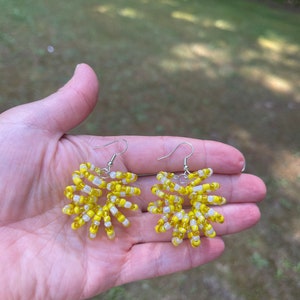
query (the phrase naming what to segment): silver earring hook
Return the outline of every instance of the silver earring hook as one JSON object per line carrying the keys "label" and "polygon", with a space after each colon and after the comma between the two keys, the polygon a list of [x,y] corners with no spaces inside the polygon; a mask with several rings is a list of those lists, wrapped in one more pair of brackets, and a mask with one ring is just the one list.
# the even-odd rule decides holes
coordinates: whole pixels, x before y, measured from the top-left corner
{"label": "silver earring hook", "polygon": [[128,148],[128,144],[127,140],[123,139],[117,139],[113,141],[106,144],[102,146],[96,147],[93,149],[98,149],[102,147],[106,147],[115,143],[117,143],[123,141],[125,143],[125,147],[122,151],[114,153],[111,158],[108,162],[107,164],[107,168],[105,168],[106,173],[107,172],[110,172],[110,170],[116,157],[119,155],[121,155],[126,152]]}
{"label": "silver earring hook", "polygon": [[170,153],[164,156],[157,159],[157,160],[161,160],[170,157],[178,148],[178,147],[184,144],[186,144],[190,146],[191,148],[191,153],[184,157],[184,163],[183,161],[184,166],[183,168],[185,176],[186,175],[190,173],[189,170],[187,162],[189,158],[193,155],[194,151],[194,148],[192,144],[188,142],[183,142],[179,144],[170,152]]}

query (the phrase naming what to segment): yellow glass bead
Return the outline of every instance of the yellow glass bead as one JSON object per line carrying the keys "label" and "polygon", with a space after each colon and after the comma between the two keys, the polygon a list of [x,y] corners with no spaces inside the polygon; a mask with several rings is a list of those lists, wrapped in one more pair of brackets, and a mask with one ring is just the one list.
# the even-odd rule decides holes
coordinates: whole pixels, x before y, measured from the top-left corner
{"label": "yellow glass bead", "polygon": [[78,229],[80,227],[78,223],[77,222],[73,222],[71,225],[71,228],[74,230]]}
{"label": "yellow glass bead", "polygon": [[126,203],[126,200],[124,198],[120,198],[122,199],[119,199],[118,204],[120,207],[124,207]]}
{"label": "yellow glass bead", "polygon": [[119,212],[120,213],[118,213],[115,215],[117,219],[120,223],[124,222],[126,218],[124,215]]}
{"label": "yellow glass bead", "polygon": [[64,206],[62,210],[63,213],[66,214],[70,215],[74,213],[74,206],[73,204],[69,204],[65,206]]}
{"label": "yellow glass bead", "polygon": [[113,239],[115,237],[115,233],[113,228],[112,227],[110,228],[105,228],[107,235],[109,239]]}
{"label": "yellow glass bead", "polygon": [[138,205],[136,204],[132,204],[131,208],[130,209],[134,211],[138,210]]}
{"label": "yellow glass bead", "polygon": [[193,248],[194,246],[194,248],[199,246],[201,242],[200,237],[193,237],[190,241],[190,242],[192,246]]}
{"label": "yellow glass bead", "polygon": [[104,217],[104,222],[110,222],[111,219],[109,215],[108,215]]}
{"label": "yellow glass bead", "polygon": [[173,237],[172,239],[172,243],[174,246],[178,246],[182,243],[182,239],[181,239],[177,237]]}
{"label": "yellow glass bead", "polygon": [[99,226],[98,226],[94,224],[92,224],[89,229],[89,232],[95,234],[98,232]]}
{"label": "yellow glass bead", "polygon": [[83,208],[76,205],[74,208],[74,213],[76,214],[80,214],[83,210]]}
{"label": "yellow glass bead", "polygon": [[204,230],[203,228],[204,233],[207,237],[211,237],[211,238],[216,236],[216,233],[213,228],[211,224],[207,223],[206,225],[205,223]]}
{"label": "yellow glass bead", "polygon": [[100,216],[97,214],[96,214],[93,219],[95,221],[96,221],[100,222],[101,218],[101,216]]}
{"label": "yellow glass bead", "polygon": [[91,218],[95,215],[95,212],[93,210],[89,210],[86,214]]}
{"label": "yellow glass bead", "polygon": [[92,188],[91,192],[90,193],[91,195],[96,197],[100,197],[102,194],[101,190],[99,189]]}

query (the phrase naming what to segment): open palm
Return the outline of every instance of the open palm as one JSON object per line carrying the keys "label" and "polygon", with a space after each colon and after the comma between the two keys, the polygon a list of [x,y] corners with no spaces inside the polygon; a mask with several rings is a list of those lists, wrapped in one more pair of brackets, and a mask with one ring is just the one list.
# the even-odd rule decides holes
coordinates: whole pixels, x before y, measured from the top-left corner
{"label": "open palm", "polygon": [[[73,232],[70,226],[71,218],[62,214],[62,207],[69,202],[64,196],[64,186],[71,184],[71,174],[83,162],[89,161],[99,167],[105,167],[107,162],[115,152],[119,152],[120,146],[116,143],[106,147],[100,147],[116,139],[115,137],[77,136],[65,134],[85,119],[92,110],[97,101],[98,83],[95,74],[88,66],[83,64],[78,66],[72,79],[58,92],[42,100],[13,108],[0,115],[0,166],[0,240],[1,285],[6,287],[0,290],[0,299],[82,299],[90,297],[113,286],[136,280],[162,275],[198,266],[219,257],[224,248],[222,235],[241,231],[253,225],[258,221],[260,214],[255,203],[265,196],[265,186],[258,177],[241,173],[245,160],[239,151],[227,145],[215,142],[173,137],[125,137],[128,142],[128,151],[115,160],[114,169],[139,174],[151,174],[142,177],[134,184],[142,189],[142,194],[131,200],[139,205],[139,211],[125,211],[126,216],[131,220],[131,226],[127,229],[115,221],[116,239],[108,240],[104,232],[100,230],[95,240],[89,240],[85,227]],[[174,172],[182,170],[182,159],[188,150],[182,147],[166,160],[157,161],[158,157],[165,155],[183,141],[189,141],[195,148],[194,154],[189,160],[190,169],[195,170],[207,167],[214,168],[213,179],[221,183],[220,193],[227,198],[227,204],[217,209],[225,216],[224,224],[214,226],[219,236],[213,239],[203,238],[200,248],[192,248],[187,240],[181,245],[175,248],[170,241],[170,233],[155,234],[154,227],[158,217],[147,213],[147,204],[155,199],[149,190],[155,181],[155,174],[162,170]]]}

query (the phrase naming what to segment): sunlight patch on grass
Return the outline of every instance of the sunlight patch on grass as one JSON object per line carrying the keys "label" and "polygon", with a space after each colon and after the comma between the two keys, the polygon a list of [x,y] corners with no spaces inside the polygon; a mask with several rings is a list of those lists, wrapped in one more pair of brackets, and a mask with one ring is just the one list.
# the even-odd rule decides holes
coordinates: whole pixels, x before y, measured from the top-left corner
{"label": "sunlight patch on grass", "polygon": [[259,37],[257,41],[260,47],[269,51],[271,51],[283,54],[289,54],[291,55],[296,54],[300,52],[300,47],[297,45],[291,44],[281,40],[273,40],[262,37]]}
{"label": "sunlight patch on grass", "polygon": [[196,43],[189,44],[185,43],[174,46],[170,51],[170,56],[167,58],[162,60],[159,64],[161,68],[170,73],[175,72],[186,70],[189,71],[193,71],[201,69],[210,78],[217,78],[219,69],[229,64],[229,60],[228,55],[224,49],[214,49],[210,47],[206,44]]}
{"label": "sunlight patch on grass", "polygon": [[173,19],[178,19],[194,23],[198,21],[198,17],[192,14],[180,11],[173,11],[171,15]]}
{"label": "sunlight patch on grass", "polygon": [[263,81],[265,86],[274,91],[282,93],[289,93],[293,91],[293,87],[292,84],[283,78],[270,74],[265,74]]}
{"label": "sunlight patch on grass", "polygon": [[284,78],[271,74],[270,71],[262,69],[261,66],[247,66],[241,68],[241,74],[245,76],[245,77],[258,82],[263,85],[270,90],[276,93],[287,94],[291,94],[291,93],[295,94],[297,93],[296,89],[291,81],[289,81]]}
{"label": "sunlight patch on grass", "polygon": [[113,10],[113,6],[109,5],[99,5],[95,7],[94,10],[95,11],[99,13],[104,14],[112,11]]}
{"label": "sunlight patch on grass", "polygon": [[143,18],[143,14],[137,10],[132,8],[127,7],[118,9],[115,6],[111,5],[99,5],[94,8],[94,11],[99,13],[102,14],[119,15],[119,16],[128,18],[133,19],[139,19]]}
{"label": "sunlight patch on grass", "polygon": [[138,12],[138,11],[132,8],[122,8],[124,9],[119,10],[118,14],[121,16],[134,19],[139,19],[143,17],[142,13]]}
{"label": "sunlight patch on grass", "polygon": [[231,23],[227,21],[223,20],[217,20],[214,22],[214,26],[219,29],[227,31],[231,31],[232,32],[236,31],[235,26]]}

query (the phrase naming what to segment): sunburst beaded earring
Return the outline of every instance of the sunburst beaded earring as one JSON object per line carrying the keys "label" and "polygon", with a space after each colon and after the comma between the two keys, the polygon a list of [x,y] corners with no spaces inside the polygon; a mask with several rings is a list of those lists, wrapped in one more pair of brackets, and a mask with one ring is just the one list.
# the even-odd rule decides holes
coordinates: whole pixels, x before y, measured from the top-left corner
{"label": "sunburst beaded earring", "polygon": [[[65,206],[62,210],[64,214],[75,216],[72,223],[71,227],[75,230],[90,222],[89,233],[89,237],[93,239],[96,237],[99,227],[101,221],[103,221],[106,233],[109,239],[115,238],[115,233],[111,218],[116,218],[123,226],[128,227],[130,222],[118,208],[124,208],[132,210],[137,210],[139,206],[125,199],[127,197],[136,196],[140,194],[140,189],[129,185],[137,180],[137,175],[129,172],[111,171],[111,168],[116,157],[127,151],[128,145],[127,140],[122,140],[126,145],[125,149],[121,152],[115,153],[108,162],[106,167],[102,168],[95,167],[91,162],[82,163],[79,167],[79,170],[73,172],[72,179],[74,184],[66,187],[64,193],[71,203]],[[115,140],[103,146],[104,147],[120,141]],[[102,198],[106,199],[103,206],[101,203]]]}
{"label": "sunburst beaded earring", "polygon": [[[158,159],[159,160],[167,158],[173,154],[180,145],[186,144],[191,147],[191,153],[184,158],[184,162],[183,173],[179,175],[162,171],[157,174],[157,179],[160,183],[153,185],[151,190],[153,194],[159,197],[157,201],[149,203],[148,208],[149,212],[155,214],[162,214],[162,216],[158,221],[155,229],[157,233],[162,233],[173,228],[172,238],[172,242],[175,247],[181,244],[186,235],[189,239],[192,247],[197,247],[201,244],[200,236],[201,232],[207,237],[215,237],[216,233],[210,222],[223,223],[225,218],[219,213],[209,206],[214,205],[223,205],[226,201],[225,197],[208,194],[216,190],[221,186],[216,182],[200,184],[214,173],[210,167],[193,172],[190,172],[187,163],[188,158],[190,158],[194,152],[193,145],[187,142],[182,142],[169,154]],[[191,206],[190,210],[186,211],[183,206],[187,199],[188,199]]]}

